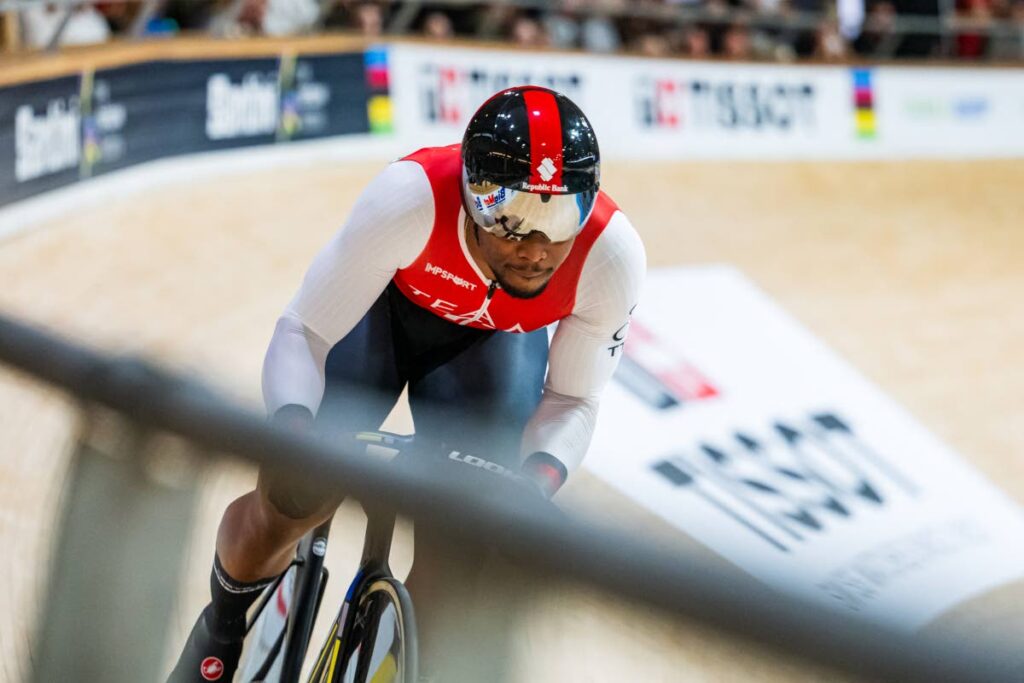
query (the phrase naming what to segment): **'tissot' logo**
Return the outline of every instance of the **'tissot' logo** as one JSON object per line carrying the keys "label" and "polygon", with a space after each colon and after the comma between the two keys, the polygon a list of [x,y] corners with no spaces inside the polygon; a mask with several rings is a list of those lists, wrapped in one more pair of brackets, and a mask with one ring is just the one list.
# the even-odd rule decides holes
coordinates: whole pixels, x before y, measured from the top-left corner
{"label": "'tissot' logo", "polygon": [[644,128],[675,130],[691,127],[706,130],[717,129],[723,131],[745,130],[771,132],[788,132],[815,127],[816,90],[812,83],[804,81],[738,81],[704,78],[686,79],[664,78],[645,78],[637,81],[635,87],[635,105],[638,121]]}
{"label": "'tissot' logo", "polygon": [[835,525],[854,520],[868,510],[886,508],[897,496],[916,497],[919,488],[855,432],[846,420],[832,412],[813,414],[808,420],[775,422],[768,433],[743,430],[716,441],[704,441],[655,462],[650,468],[663,482],[702,499],[711,513],[722,515],[779,551],[788,552],[795,546],[827,535]]}
{"label": "'tissot' logo", "polygon": [[422,118],[431,123],[464,127],[475,110],[489,97],[495,93],[510,87],[529,84],[540,85],[564,94],[579,104],[582,91],[583,78],[578,72],[526,66],[511,69],[497,61],[490,66],[458,66],[451,64],[425,63],[419,70],[420,97]]}

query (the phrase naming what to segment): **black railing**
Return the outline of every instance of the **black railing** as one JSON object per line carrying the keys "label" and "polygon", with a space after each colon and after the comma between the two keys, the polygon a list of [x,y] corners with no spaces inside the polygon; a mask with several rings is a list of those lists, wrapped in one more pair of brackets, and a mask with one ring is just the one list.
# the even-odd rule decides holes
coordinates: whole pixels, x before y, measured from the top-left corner
{"label": "black railing", "polygon": [[[123,416],[141,432],[149,430],[181,436],[205,450],[231,453],[258,463],[299,467],[356,499],[392,500],[397,511],[443,535],[455,535],[460,544],[493,545],[499,529],[502,549],[513,562],[530,570],[588,583],[619,597],[697,620],[737,637],[752,640],[813,661],[877,679],[897,681],[1015,681],[1021,672],[1012,652],[993,642],[936,636],[910,636],[851,619],[749,583],[724,582],[711,565],[694,556],[661,548],[632,535],[578,519],[558,518],[522,507],[519,502],[483,496],[429,472],[403,473],[372,457],[341,451],[317,441],[272,427],[259,415],[236,407],[232,402],[194,380],[162,370],[139,359],[104,355],[9,318],[0,317],[0,361],[70,394],[88,411],[100,406]],[[162,543],[180,543],[184,539],[162,539]],[[149,616],[166,620],[165,613]]]}

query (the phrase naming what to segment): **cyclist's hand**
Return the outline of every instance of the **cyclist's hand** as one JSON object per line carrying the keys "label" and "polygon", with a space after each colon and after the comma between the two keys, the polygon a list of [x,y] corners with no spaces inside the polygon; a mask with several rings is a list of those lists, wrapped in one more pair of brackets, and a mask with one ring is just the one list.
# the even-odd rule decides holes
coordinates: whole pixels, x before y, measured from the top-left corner
{"label": "cyclist's hand", "polygon": [[549,499],[563,484],[567,476],[567,470],[561,462],[549,453],[539,451],[532,454],[525,459],[521,469],[522,475],[534,485],[544,497]]}
{"label": "cyclist's hand", "polygon": [[536,477],[527,472],[522,471],[514,480],[518,486],[518,491],[531,499],[538,499],[546,502],[550,500],[551,494],[547,489],[544,482]]}

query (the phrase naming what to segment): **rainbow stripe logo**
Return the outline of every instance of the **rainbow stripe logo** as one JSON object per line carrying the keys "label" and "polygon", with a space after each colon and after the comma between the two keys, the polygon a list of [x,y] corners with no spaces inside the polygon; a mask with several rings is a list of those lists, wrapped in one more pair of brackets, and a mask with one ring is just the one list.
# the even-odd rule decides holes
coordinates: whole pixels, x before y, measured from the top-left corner
{"label": "rainbow stripe logo", "polygon": [[876,119],[874,107],[873,70],[869,69],[853,69],[852,74],[854,98],[854,112],[856,137],[863,139],[874,139],[877,135]]}
{"label": "rainbow stripe logo", "polygon": [[393,132],[393,121],[392,104],[389,92],[389,73],[387,48],[383,46],[372,46],[364,52],[365,77],[368,93],[367,108],[370,132],[378,134],[384,134]]}

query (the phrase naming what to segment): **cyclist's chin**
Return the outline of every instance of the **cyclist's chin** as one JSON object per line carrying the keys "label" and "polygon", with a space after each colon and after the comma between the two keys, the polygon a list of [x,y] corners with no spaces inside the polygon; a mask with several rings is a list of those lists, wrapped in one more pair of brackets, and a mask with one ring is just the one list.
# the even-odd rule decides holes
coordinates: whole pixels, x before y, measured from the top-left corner
{"label": "cyclist's chin", "polygon": [[529,299],[540,295],[546,288],[552,276],[554,271],[544,272],[536,276],[522,276],[513,269],[506,269],[497,279],[503,290],[512,297],[523,299]]}

